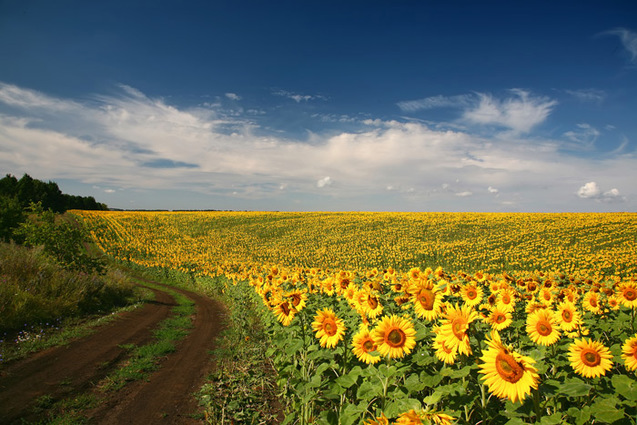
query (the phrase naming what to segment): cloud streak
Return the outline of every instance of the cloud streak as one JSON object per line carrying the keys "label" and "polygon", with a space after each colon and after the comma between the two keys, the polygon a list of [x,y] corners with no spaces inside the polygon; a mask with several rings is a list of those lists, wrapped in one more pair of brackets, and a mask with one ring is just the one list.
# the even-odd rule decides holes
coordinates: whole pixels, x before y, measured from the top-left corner
{"label": "cloud streak", "polygon": [[618,28],[611,30],[607,31],[603,34],[615,35],[618,36],[623,46],[626,51],[630,56],[630,61],[635,64],[637,64],[637,33],[629,30],[625,28]]}
{"label": "cloud streak", "polygon": [[[480,93],[450,96],[439,95],[416,100],[404,101],[396,103],[403,112],[414,113],[419,111],[443,108],[450,108],[463,109],[459,121],[473,125],[486,126],[491,126],[516,133],[527,133],[540,124],[544,122],[557,104],[557,101],[541,96],[533,96],[530,92],[519,89],[511,89],[512,96],[502,99],[486,93]],[[576,92],[580,97],[594,94],[587,92]]]}
{"label": "cloud streak", "polygon": [[492,125],[507,128],[517,133],[528,133],[531,129],[545,121],[552,110],[557,104],[557,101],[549,99],[545,97],[532,97],[529,92],[523,90],[515,89],[511,91],[515,96],[501,100],[497,99],[490,95],[484,94],[479,94],[479,102],[477,106],[465,111],[463,118],[469,122],[484,125]]}
{"label": "cloud streak", "polygon": [[455,108],[466,107],[472,104],[474,100],[473,95],[466,95],[446,96],[438,95],[421,99],[408,101],[402,101],[397,103],[400,109],[406,112],[415,112],[421,110],[425,110],[441,108]]}

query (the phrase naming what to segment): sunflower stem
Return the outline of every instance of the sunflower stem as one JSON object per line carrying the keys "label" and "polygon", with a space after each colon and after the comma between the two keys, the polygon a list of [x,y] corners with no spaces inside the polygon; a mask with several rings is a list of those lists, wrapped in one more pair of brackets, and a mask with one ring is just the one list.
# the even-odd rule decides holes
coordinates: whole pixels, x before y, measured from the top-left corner
{"label": "sunflower stem", "polygon": [[534,388],[533,393],[533,398],[534,408],[536,416],[535,421],[539,422],[542,416],[542,414],[540,404],[540,397],[539,390]]}

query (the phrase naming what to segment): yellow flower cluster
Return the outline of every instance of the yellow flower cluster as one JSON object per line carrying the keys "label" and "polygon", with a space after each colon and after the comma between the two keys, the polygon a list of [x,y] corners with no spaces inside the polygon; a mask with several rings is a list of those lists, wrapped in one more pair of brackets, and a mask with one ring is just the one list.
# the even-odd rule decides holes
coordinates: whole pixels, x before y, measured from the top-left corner
{"label": "yellow flower cluster", "polygon": [[194,273],[211,275],[244,272],[268,264],[296,267],[357,270],[364,273],[376,267],[406,270],[416,266],[440,266],[447,270],[496,273],[505,271],[517,274],[530,271],[558,272],[581,279],[602,280],[617,277],[629,277],[637,273],[637,213],[590,214],[462,213],[369,213],[227,212],[151,212],[73,211],[86,221],[100,247],[107,253],[120,259],[150,266],[168,267]]}
{"label": "yellow flower cluster", "polygon": [[[152,267],[166,267],[200,275],[223,275],[238,281],[247,280],[281,325],[281,333],[295,324],[298,316],[311,310],[311,328],[320,346],[331,350],[344,343],[361,363],[372,365],[384,358],[403,361],[422,346],[435,354],[437,361],[449,365],[472,356],[479,364],[481,379],[495,397],[521,402],[540,384],[536,362],[523,352],[530,345],[544,349],[568,342],[568,361],[573,371],[586,378],[599,377],[621,364],[627,371],[637,370],[637,335],[624,340],[620,357],[614,358],[606,344],[591,337],[590,323],[625,310],[635,317],[637,302],[637,213],[591,214],[368,213],[101,212],[75,211],[88,225],[99,247],[114,257]],[[418,418],[445,424],[446,415],[412,411],[403,413],[397,423],[415,423]],[[478,327],[489,331],[478,345],[472,337]],[[418,330],[426,326],[431,331],[419,337]],[[384,415],[369,423],[387,423]],[[513,322],[518,327],[510,333]]]}

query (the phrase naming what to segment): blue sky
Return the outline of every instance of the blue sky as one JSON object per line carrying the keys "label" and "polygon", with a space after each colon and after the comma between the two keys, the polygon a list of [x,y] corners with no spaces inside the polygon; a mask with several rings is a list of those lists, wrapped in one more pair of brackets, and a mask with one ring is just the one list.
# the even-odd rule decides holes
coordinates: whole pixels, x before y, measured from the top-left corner
{"label": "blue sky", "polygon": [[0,172],[57,181],[64,192],[91,196],[116,208],[275,210],[462,211],[637,211],[637,4],[633,1],[565,2],[293,1],[36,1],[0,0]]}

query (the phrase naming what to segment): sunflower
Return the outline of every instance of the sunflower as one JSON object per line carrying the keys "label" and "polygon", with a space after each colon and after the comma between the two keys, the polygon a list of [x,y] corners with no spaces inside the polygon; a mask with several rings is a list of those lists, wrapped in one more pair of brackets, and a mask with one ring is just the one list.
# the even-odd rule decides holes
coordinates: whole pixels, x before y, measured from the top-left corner
{"label": "sunflower", "polygon": [[555,343],[560,337],[560,333],[552,310],[542,309],[538,310],[527,316],[526,327],[526,331],[533,342],[540,345],[549,346]]}
{"label": "sunflower", "polygon": [[416,344],[415,337],[416,332],[410,320],[394,315],[383,317],[372,332],[372,336],[377,346],[377,350],[382,356],[386,356],[390,358],[401,358],[410,353]]}
{"label": "sunflower", "polygon": [[411,298],[414,305],[414,309],[418,317],[431,321],[435,320],[441,313],[442,300],[431,281],[427,281],[425,282],[421,282],[412,289],[412,296]]}
{"label": "sunflower", "polygon": [[591,312],[595,314],[601,314],[602,312],[600,294],[597,292],[592,291],[588,291],[584,296],[582,303],[582,307]]}
{"label": "sunflower", "polygon": [[301,290],[297,289],[297,290],[292,291],[285,294],[285,297],[287,297],[291,303],[294,309],[298,312],[302,310],[306,305],[307,297],[306,290]]}
{"label": "sunflower", "polygon": [[381,412],[381,416],[375,418],[375,420],[373,419],[369,419],[364,422],[363,425],[389,425],[389,421],[387,417],[382,413]]}
{"label": "sunflower", "polygon": [[481,303],[483,298],[483,292],[482,288],[474,283],[470,283],[463,285],[460,291],[463,300],[465,304],[471,306],[475,306]]}
{"label": "sunflower", "polygon": [[399,415],[395,423],[397,425],[419,425],[423,424],[444,425],[451,425],[455,419],[453,417],[443,413],[432,411],[421,410],[418,412],[412,409]]}
{"label": "sunflower", "polygon": [[342,340],[346,329],[342,319],[337,318],[332,309],[327,308],[317,312],[314,322],[311,324],[316,333],[316,337],[320,339],[320,343],[321,347],[334,348],[340,340]]}
{"label": "sunflower", "polygon": [[436,333],[436,337],[434,339],[433,346],[435,349],[435,355],[438,359],[446,364],[450,365],[454,364],[457,357],[458,351],[457,347],[453,346],[452,347],[448,346],[445,342],[446,337],[444,334],[438,333],[439,328],[435,328],[434,331]]}
{"label": "sunflower", "polygon": [[557,310],[555,317],[562,330],[566,332],[572,332],[581,322],[581,317],[576,305],[569,301],[564,301],[558,305]]}
{"label": "sunflower", "polygon": [[618,294],[620,302],[626,307],[631,308],[637,308],[637,284],[634,282],[626,282],[620,286]]}
{"label": "sunflower", "polygon": [[496,305],[500,310],[505,311],[513,311],[515,306],[515,301],[514,290],[509,287],[505,288],[506,289],[501,289],[498,293],[497,302],[496,300]]}
{"label": "sunflower", "polygon": [[440,327],[440,333],[445,336],[445,343],[447,347],[455,348],[462,354],[470,355],[472,353],[467,332],[470,323],[477,319],[478,315],[471,306],[465,305],[458,307],[457,305],[448,307],[444,316],[445,320]]}
{"label": "sunflower", "polygon": [[637,335],[636,335],[626,340],[622,347],[622,354],[621,356],[624,360],[626,369],[631,370],[637,370]]}
{"label": "sunflower", "polygon": [[364,301],[361,305],[362,309],[366,316],[372,319],[376,318],[382,313],[383,309],[383,305],[380,303],[377,295],[373,293],[367,292]]}
{"label": "sunflower", "polygon": [[612,368],[612,355],[609,350],[602,343],[589,339],[584,338],[575,340],[569,347],[569,361],[576,373],[589,378],[603,376],[606,372]]}
{"label": "sunflower", "polygon": [[330,277],[329,277],[324,280],[320,282],[320,288],[323,293],[329,296],[333,296],[335,292],[335,282],[334,278]]}
{"label": "sunflower", "polygon": [[522,401],[531,393],[531,388],[538,389],[539,376],[536,368],[532,365],[536,362],[529,357],[523,356],[511,350],[503,345],[497,332],[494,331],[487,340],[488,348],[484,353],[481,359],[483,363],[479,365],[480,373],[484,375],[483,379],[490,392],[502,399],[507,398],[513,402]]}
{"label": "sunflower", "polygon": [[614,311],[619,310],[621,303],[620,297],[613,293],[606,298],[607,304],[610,309]]}
{"label": "sunflower", "polygon": [[352,345],[352,351],[359,360],[367,364],[374,364],[381,360],[380,356],[372,354],[373,352],[377,351],[377,346],[373,339],[367,326],[361,325],[359,331],[354,335]]}
{"label": "sunflower", "polygon": [[486,322],[489,323],[494,330],[500,331],[510,326],[512,322],[512,315],[510,311],[503,311],[497,307],[494,308],[486,319]]}
{"label": "sunflower", "polygon": [[552,305],[555,299],[555,295],[551,289],[545,287],[541,289],[537,297],[538,300],[544,304],[548,306]]}
{"label": "sunflower", "polygon": [[288,300],[284,300],[274,306],[273,311],[279,321],[285,326],[289,326],[296,315],[297,311],[291,304]]}
{"label": "sunflower", "polygon": [[416,280],[420,278],[421,272],[420,268],[416,267],[413,267],[408,273],[408,278],[414,280]]}

